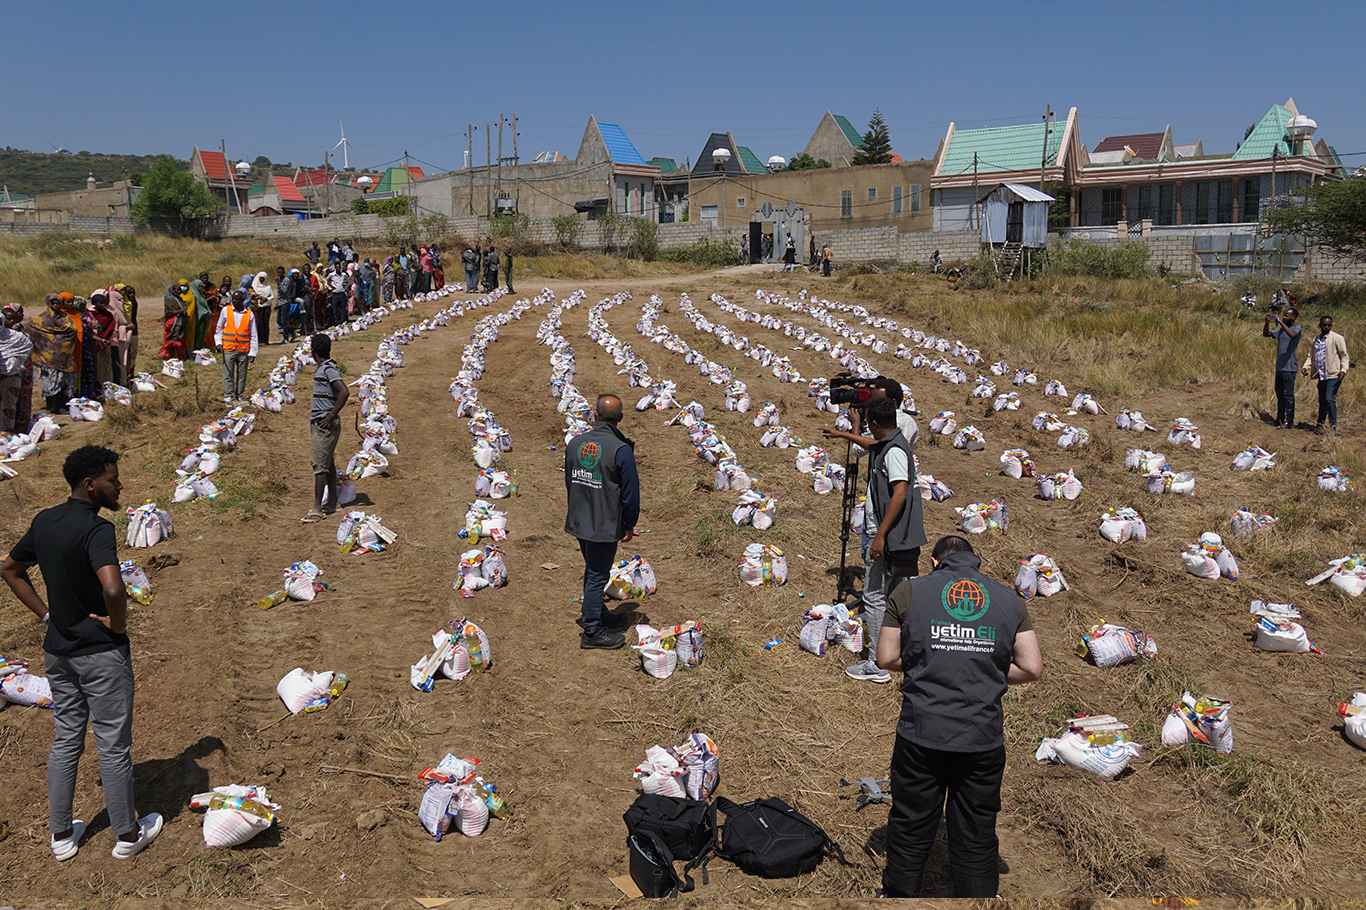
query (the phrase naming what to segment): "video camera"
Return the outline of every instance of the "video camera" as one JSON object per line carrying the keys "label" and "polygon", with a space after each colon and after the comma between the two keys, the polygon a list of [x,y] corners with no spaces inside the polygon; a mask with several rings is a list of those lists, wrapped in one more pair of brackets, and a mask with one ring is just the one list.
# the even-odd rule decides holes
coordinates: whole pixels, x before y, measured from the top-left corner
{"label": "video camera", "polygon": [[875,386],[873,380],[855,377],[850,372],[840,372],[829,379],[830,391],[829,399],[832,404],[851,405],[857,408],[864,408],[874,397]]}

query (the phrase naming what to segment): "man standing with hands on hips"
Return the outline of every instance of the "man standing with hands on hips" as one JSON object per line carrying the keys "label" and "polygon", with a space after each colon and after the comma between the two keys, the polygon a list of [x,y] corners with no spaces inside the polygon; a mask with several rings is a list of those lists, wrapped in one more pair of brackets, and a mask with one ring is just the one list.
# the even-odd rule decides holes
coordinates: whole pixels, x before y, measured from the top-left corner
{"label": "man standing with hands on hips", "polygon": [[580,648],[617,650],[625,645],[625,636],[616,630],[630,624],[627,617],[614,618],[605,608],[603,597],[619,543],[628,543],[633,539],[640,509],[639,488],[633,442],[620,433],[618,426],[623,416],[623,403],[616,395],[599,395],[595,407],[596,419],[593,429],[570,440],[566,447],[564,473],[568,504],[565,532],[577,538],[585,564],[581,625]]}
{"label": "man standing with hands on hips", "polygon": [[[113,524],[99,515],[100,508],[117,509],[121,487],[117,453],[102,447],[86,446],[74,450],[63,464],[63,475],[71,488],[68,501],[40,512],[0,566],[0,576],[23,604],[47,625],[43,648],[46,673],[52,692],[54,731],[47,773],[50,847],[58,862],[75,858],[87,825],[72,816],[79,759],[84,749],[87,724],[92,722],[97,745],[101,784],[111,829],[117,838],[111,855],[117,859],[132,858],[160,834],[164,819],[156,812],[137,818],[131,752],[134,681],[127,630],[127,594],[120,572]],[[49,601],[44,605],[27,572],[32,565],[40,566]]]}

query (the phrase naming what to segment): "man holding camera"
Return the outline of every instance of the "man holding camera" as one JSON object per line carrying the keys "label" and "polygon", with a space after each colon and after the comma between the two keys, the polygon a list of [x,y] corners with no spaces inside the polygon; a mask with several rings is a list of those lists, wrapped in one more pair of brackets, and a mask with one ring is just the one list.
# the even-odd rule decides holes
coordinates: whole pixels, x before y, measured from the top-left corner
{"label": "man holding camera", "polygon": [[[1294,425],[1296,371],[1298,367],[1296,351],[1302,335],[1302,328],[1295,324],[1299,313],[1293,306],[1285,310],[1284,317],[1271,312],[1267,312],[1263,326],[1263,337],[1277,339],[1275,392],[1277,400],[1276,428],[1293,429]],[[1274,330],[1270,329],[1273,322],[1279,326]]]}
{"label": "man holding camera", "polygon": [[[861,548],[866,567],[862,600],[869,657],[845,669],[850,678],[878,683],[889,683],[891,674],[877,665],[876,654],[888,593],[894,578],[918,576],[919,549],[925,542],[922,500],[915,483],[913,449],[918,439],[918,427],[913,417],[899,409],[903,394],[899,382],[882,376],[870,384],[872,395],[861,416],[857,408],[851,409],[854,433],[826,427],[820,432],[827,438],[845,438],[853,444],[851,453],[855,459],[870,454]],[[868,435],[861,435],[862,423],[866,421]]]}

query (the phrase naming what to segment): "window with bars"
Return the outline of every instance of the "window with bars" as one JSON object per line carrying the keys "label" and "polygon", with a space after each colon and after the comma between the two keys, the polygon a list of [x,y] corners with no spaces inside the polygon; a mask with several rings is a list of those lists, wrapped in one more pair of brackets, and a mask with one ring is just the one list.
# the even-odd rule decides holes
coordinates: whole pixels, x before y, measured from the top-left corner
{"label": "window with bars", "polygon": [[920,206],[920,185],[916,184],[912,184],[910,188],[910,193],[911,201],[910,205],[912,213],[919,213],[921,209]]}
{"label": "window with bars", "polygon": [[876,188],[869,188],[867,191],[867,199],[870,201],[876,200],[877,196],[877,192]]}
{"label": "window with bars", "polygon": [[1242,195],[1240,209],[1240,221],[1245,222],[1258,221],[1260,216],[1260,200],[1261,178],[1256,178],[1243,180]]}
{"label": "window with bars", "polygon": [[893,186],[892,209],[893,214],[902,214],[902,186]]}
{"label": "window with bars", "polygon": [[1103,187],[1101,195],[1101,223],[1107,225],[1117,224],[1123,218],[1123,187]]}
{"label": "window with bars", "polygon": [[852,218],[852,190],[846,189],[841,191],[841,212],[840,217],[845,218]]}
{"label": "window with bars", "polygon": [[1216,190],[1216,223],[1231,223],[1233,219],[1233,205],[1234,181],[1230,179],[1217,181]]}

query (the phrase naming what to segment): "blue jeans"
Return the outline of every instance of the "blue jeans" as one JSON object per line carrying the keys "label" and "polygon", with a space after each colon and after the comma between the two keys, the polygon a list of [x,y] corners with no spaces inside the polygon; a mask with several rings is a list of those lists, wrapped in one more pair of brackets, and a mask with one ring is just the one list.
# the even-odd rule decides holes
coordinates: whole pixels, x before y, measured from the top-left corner
{"label": "blue jeans", "polygon": [[1318,405],[1317,426],[1322,428],[1326,417],[1332,428],[1336,429],[1337,420],[1336,397],[1341,381],[1341,377],[1318,381]]}
{"label": "blue jeans", "polygon": [[466,290],[468,293],[472,293],[476,291],[476,270],[468,268],[465,270],[466,282]]}
{"label": "blue jeans", "polygon": [[1275,391],[1277,399],[1277,426],[1293,427],[1295,420],[1295,384],[1296,374],[1294,370],[1289,371],[1277,371],[1275,382]]}
{"label": "blue jeans", "polygon": [[585,566],[582,606],[583,633],[592,636],[601,630],[606,609],[604,603],[604,592],[617,551],[617,542],[600,543],[578,539]]}

